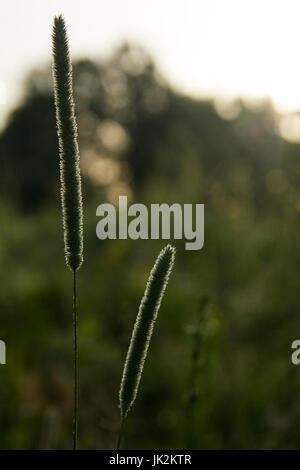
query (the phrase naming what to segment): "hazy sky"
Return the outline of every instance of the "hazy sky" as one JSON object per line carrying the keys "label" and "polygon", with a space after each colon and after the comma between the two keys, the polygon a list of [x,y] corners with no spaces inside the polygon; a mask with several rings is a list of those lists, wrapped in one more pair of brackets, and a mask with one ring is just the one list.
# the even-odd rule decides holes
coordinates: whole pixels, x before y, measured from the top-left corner
{"label": "hazy sky", "polygon": [[0,101],[3,101],[3,87],[6,92],[6,103],[0,104],[0,123],[19,97],[22,80],[29,69],[51,60],[51,28],[54,14],[63,13],[67,22],[73,58],[85,55],[96,57],[106,56],[123,40],[135,40],[146,47],[169,82],[184,92],[200,96],[215,95],[257,97],[269,95],[281,109],[300,109],[300,0],[80,0],[2,0],[0,29],[1,51]]}

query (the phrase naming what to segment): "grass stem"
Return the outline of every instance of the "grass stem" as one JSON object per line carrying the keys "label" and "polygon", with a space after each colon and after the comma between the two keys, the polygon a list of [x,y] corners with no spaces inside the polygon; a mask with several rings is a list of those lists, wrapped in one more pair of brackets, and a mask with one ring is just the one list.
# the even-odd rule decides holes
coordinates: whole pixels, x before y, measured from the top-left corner
{"label": "grass stem", "polygon": [[119,451],[121,446],[122,438],[124,433],[125,421],[126,418],[124,416],[121,420],[120,428],[119,433],[117,444],[117,449],[115,449]]}
{"label": "grass stem", "polygon": [[73,415],[73,450],[77,450],[78,432],[78,331],[77,308],[77,286],[76,269],[73,272],[73,342],[74,352],[73,350],[74,358],[74,392]]}

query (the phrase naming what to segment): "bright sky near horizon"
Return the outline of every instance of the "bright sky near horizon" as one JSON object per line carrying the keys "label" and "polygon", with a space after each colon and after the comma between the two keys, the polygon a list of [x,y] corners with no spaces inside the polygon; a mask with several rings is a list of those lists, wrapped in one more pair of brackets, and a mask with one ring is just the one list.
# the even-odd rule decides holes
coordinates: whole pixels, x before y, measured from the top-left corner
{"label": "bright sky near horizon", "polygon": [[171,85],[188,94],[199,96],[215,96],[257,98],[264,96],[271,97],[278,109],[284,111],[300,108],[300,0],[100,0],[3,0],[1,6],[1,20],[0,35],[1,45],[0,98],[0,124],[21,95],[22,81],[29,70],[51,60],[51,32],[53,15],[61,13],[65,16],[68,27],[72,57],[77,59],[81,56],[100,57],[107,56],[119,44],[125,40],[137,41],[151,53],[161,71]]}

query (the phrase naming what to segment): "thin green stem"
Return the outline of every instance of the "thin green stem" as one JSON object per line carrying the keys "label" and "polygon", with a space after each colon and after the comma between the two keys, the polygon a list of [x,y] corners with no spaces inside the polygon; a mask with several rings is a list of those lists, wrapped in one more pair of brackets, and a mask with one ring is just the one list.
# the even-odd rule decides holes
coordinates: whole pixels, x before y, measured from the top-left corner
{"label": "thin green stem", "polygon": [[78,324],[77,317],[77,288],[76,269],[73,272],[73,336],[74,358],[74,393],[73,416],[73,450],[77,450],[78,430],[78,327],[77,322]]}
{"label": "thin green stem", "polygon": [[125,420],[124,416],[121,420],[120,428],[119,433],[117,444],[117,449],[115,449],[119,451],[121,446],[122,439],[124,432],[125,424]]}

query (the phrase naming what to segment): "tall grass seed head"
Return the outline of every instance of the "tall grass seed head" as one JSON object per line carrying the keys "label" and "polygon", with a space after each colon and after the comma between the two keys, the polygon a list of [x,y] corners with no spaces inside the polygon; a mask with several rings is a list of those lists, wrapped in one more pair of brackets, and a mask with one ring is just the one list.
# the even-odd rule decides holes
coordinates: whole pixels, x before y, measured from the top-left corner
{"label": "tall grass seed head", "polygon": [[135,400],[142,374],[144,365],[158,312],[168,281],[174,263],[175,255],[175,248],[168,244],[160,253],[151,271],[135,322],[129,347],[123,371],[119,395],[121,415],[122,419],[125,419]]}
{"label": "tall grass seed head", "polygon": [[53,73],[57,128],[59,142],[60,164],[61,198],[62,207],[65,251],[66,264],[71,270],[75,271],[82,265],[83,257],[82,203],[81,186],[81,180],[79,164],[79,151],[77,139],[77,127],[75,115],[72,85],[72,71],[66,27],[63,17],[59,14],[54,20],[52,41],[53,45]]}

